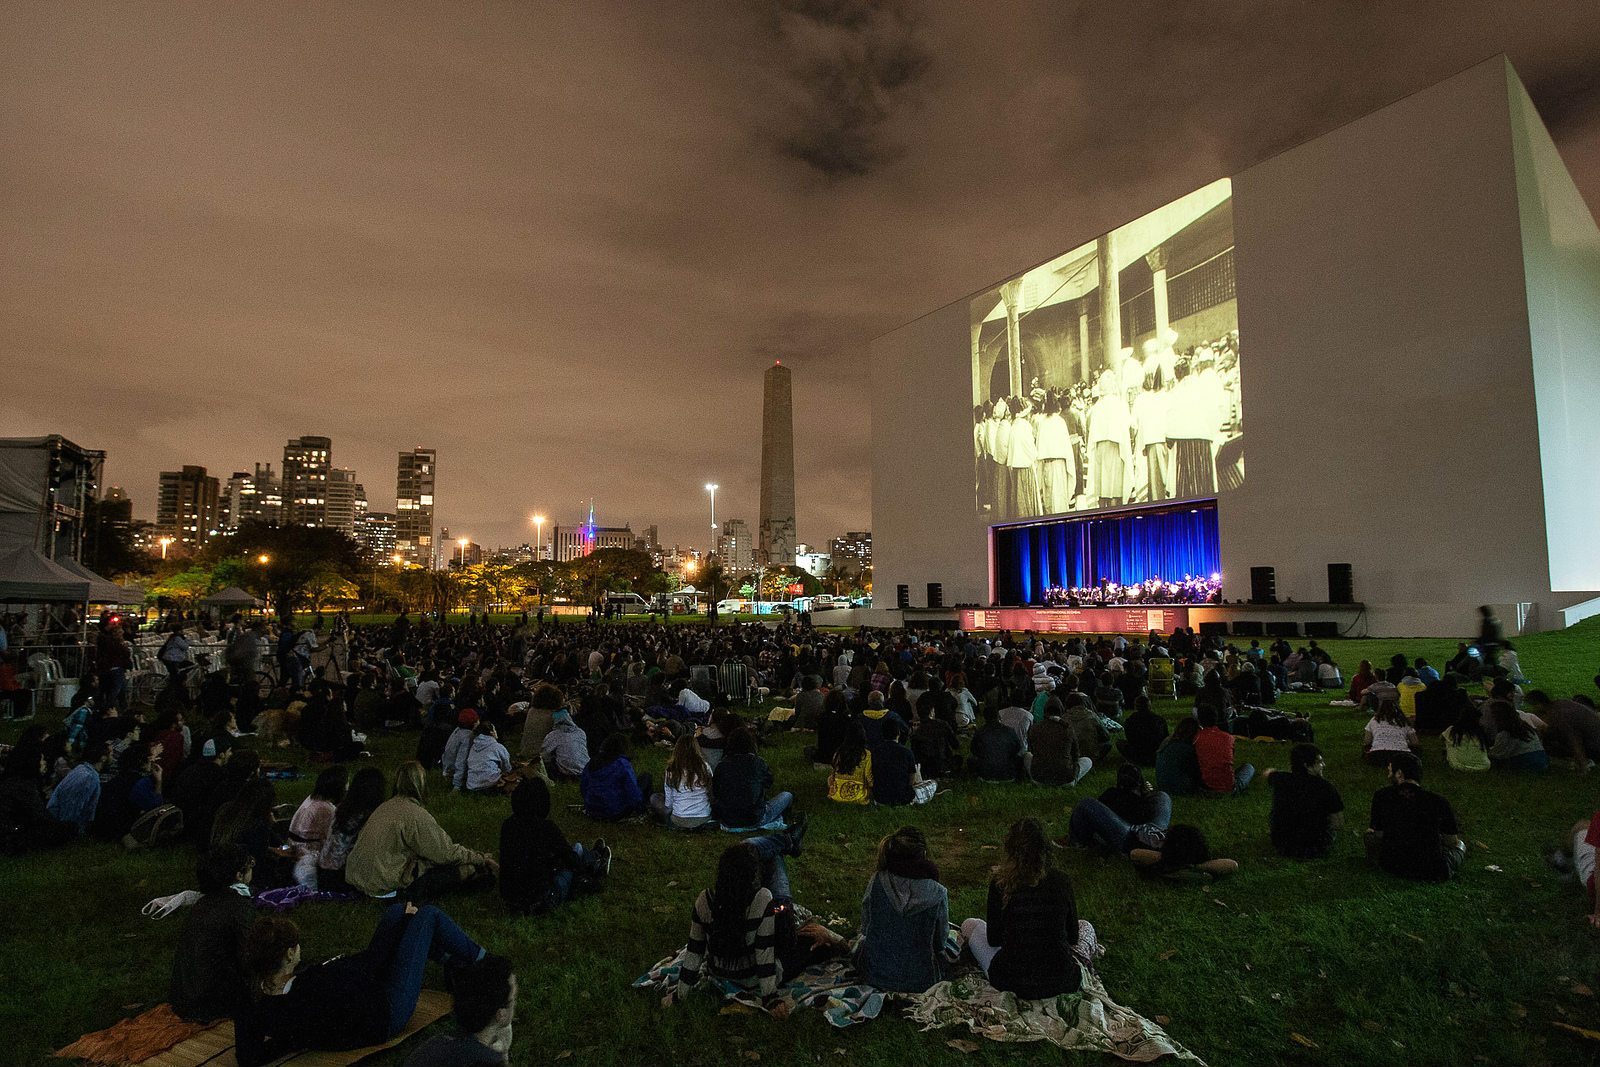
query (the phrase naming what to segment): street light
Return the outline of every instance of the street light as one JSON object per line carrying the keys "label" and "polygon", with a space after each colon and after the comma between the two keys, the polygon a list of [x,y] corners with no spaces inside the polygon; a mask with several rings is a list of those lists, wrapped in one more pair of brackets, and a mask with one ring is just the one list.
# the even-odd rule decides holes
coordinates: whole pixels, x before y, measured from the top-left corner
{"label": "street light", "polygon": [[257,557],[257,562],[263,566],[269,565],[271,557],[267,553],[262,553]]}
{"label": "street light", "polygon": [[542,528],[545,521],[545,516],[541,514],[537,514],[533,516],[532,520],[536,526],[536,559],[544,559],[543,548]]}
{"label": "street light", "polygon": [[167,558],[168,547],[173,544],[175,539],[169,536],[165,536],[158,539],[161,550],[161,555],[164,562]]}
{"label": "street light", "polygon": [[469,543],[469,539],[465,537],[460,537],[457,541],[460,551],[460,567],[465,568],[465,549]]}
{"label": "street light", "polygon": [[[710,528],[713,533],[718,529],[715,517],[715,498],[716,490],[720,487],[715,483],[706,483],[705,488],[710,495]],[[711,550],[715,551],[715,545],[713,545]]]}

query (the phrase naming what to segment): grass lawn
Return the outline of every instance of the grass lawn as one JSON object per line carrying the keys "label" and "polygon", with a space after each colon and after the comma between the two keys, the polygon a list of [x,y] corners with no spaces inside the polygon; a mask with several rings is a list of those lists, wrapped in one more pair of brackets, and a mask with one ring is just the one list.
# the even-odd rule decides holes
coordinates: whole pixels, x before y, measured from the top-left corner
{"label": "grass lawn", "polygon": [[[1327,697],[1293,696],[1283,704],[1311,711],[1332,779],[1347,801],[1347,825],[1329,860],[1305,863],[1276,859],[1266,839],[1267,790],[1258,783],[1235,800],[1177,799],[1174,819],[1202,825],[1217,850],[1242,862],[1238,876],[1208,888],[1145,882],[1121,862],[1072,851],[1059,858],[1076,883],[1080,914],[1094,921],[1108,950],[1100,968],[1113,998],[1163,1022],[1172,1035],[1214,1065],[1297,1063],[1600,1064],[1600,1047],[1552,1024],[1600,1027],[1600,933],[1587,926],[1579,889],[1544,866],[1540,853],[1600,804],[1600,773],[1580,778],[1564,766],[1540,777],[1448,772],[1436,739],[1427,739],[1426,783],[1454,802],[1471,845],[1461,878],[1443,887],[1402,883],[1365,868],[1359,835],[1382,773],[1359,763],[1361,715],[1326,706]],[[666,1011],[628,983],[683,942],[692,899],[707,883],[726,835],[681,835],[648,826],[603,827],[563,810],[557,817],[574,839],[608,836],[618,856],[605,893],[538,920],[508,919],[495,895],[446,903],[472,936],[515,959],[521,985],[514,1063],[636,1064],[811,1063],[867,1065],[1051,1062],[1072,1059],[1047,1046],[980,1043],[974,1055],[947,1046],[965,1032],[922,1032],[893,1017],[838,1032],[809,1010],[783,1022],[757,1014],[725,1014],[708,994]],[[145,900],[191,886],[192,853],[183,848],[131,855],[114,846],[84,844],[51,856],[0,861],[0,1031],[8,1040],[4,1063],[42,1064],[50,1050],[164,998],[177,918],[154,923],[138,915]],[[763,749],[779,780],[815,818],[805,857],[790,867],[798,898],[820,914],[842,916],[853,931],[879,836],[910,820],[926,829],[951,894],[952,919],[981,913],[988,872],[1007,824],[1024,814],[1042,817],[1059,834],[1074,798],[1096,795],[1112,782],[1112,768],[1097,768],[1077,791],[957,783],[923,810],[844,810],[827,804],[822,777],[799,755],[806,738],[790,734]],[[1600,662],[1600,622],[1518,642],[1525,672],[1557,696],[1589,691]],[[375,908],[362,904],[296,910],[308,958],[360,948],[373,927]],[[454,836],[474,847],[493,848],[508,802],[436,795],[430,805]],[[1362,656],[1383,662],[1396,651],[1444,662],[1454,641],[1325,641],[1349,672]],[[1239,742],[1239,755],[1261,767],[1287,765],[1287,746]],[[407,757],[414,738],[405,734],[375,742],[385,767]],[[659,780],[666,752],[649,748],[637,760]],[[299,800],[310,783],[279,783],[280,800]],[[577,798],[571,785],[557,789],[558,810]],[[1174,721],[1186,710],[1168,702],[1161,711]]]}

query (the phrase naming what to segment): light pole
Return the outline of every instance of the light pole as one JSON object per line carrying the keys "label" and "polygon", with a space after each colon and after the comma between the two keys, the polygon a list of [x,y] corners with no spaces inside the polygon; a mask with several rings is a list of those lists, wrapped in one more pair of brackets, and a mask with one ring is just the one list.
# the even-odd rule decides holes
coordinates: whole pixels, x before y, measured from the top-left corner
{"label": "light pole", "polygon": [[174,538],[167,536],[159,538],[158,542],[160,546],[162,559],[164,562],[167,558],[168,547],[174,542]]}
{"label": "light pole", "polygon": [[712,552],[715,553],[715,531],[718,529],[715,517],[715,500],[716,490],[720,487],[715,483],[708,483],[704,486],[710,496],[710,528],[713,533],[713,539]]}
{"label": "light pole", "polygon": [[540,560],[544,559],[542,530],[545,520],[545,516],[541,514],[535,514],[532,520],[536,527],[536,560]]}

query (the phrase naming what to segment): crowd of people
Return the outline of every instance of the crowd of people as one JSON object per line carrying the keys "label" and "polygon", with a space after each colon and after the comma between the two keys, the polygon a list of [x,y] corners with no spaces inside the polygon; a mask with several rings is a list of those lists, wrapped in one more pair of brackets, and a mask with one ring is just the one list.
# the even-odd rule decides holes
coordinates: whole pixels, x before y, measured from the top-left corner
{"label": "crowd of people", "polygon": [[[1388,778],[1372,799],[1364,840],[1372,864],[1395,877],[1444,882],[1459,870],[1466,852],[1460,822],[1449,800],[1423,786],[1424,767],[1539,772],[1559,758],[1586,772],[1600,756],[1600,713],[1586,694],[1562,701],[1531,687],[1514,658],[1459,655],[1442,670],[1398,655],[1381,672],[1364,660],[1349,680],[1318,644],[1234,647],[1186,630],[1134,639],[868,631],[826,633],[794,626],[679,627],[582,624],[443,627],[402,617],[390,626],[335,626],[345,658],[296,675],[263,701],[248,676],[153,711],[123,708],[92,675],[61,730],[31,723],[7,755],[0,779],[0,834],[7,852],[66,847],[85,835],[138,847],[181,837],[196,849],[198,889],[177,944],[169,999],[183,1018],[235,1018],[241,1064],[264,1063],[293,1048],[347,1048],[387,1040],[411,1017],[427,959],[447,963],[463,1034],[423,1045],[413,1063],[502,1062],[516,994],[508,962],[479,946],[435,904],[453,894],[498,891],[511,914],[537,916],[604,888],[614,861],[607,841],[573,842],[552,813],[553,785],[566,781],[591,821],[658,823],[664,832],[739,831],[692,907],[678,997],[708,973],[770,995],[786,973],[847,954],[873,986],[918,993],[949,974],[963,949],[998,988],[1028,999],[1075,991],[1101,952],[1092,922],[1079,915],[1068,863],[1072,847],[1116,855],[1150,877],[1203,882],[1237,870],[1177,808],[1244,793],[1261,777],[1272,798],[1264,836],[1280,856],[1311,861],[1333,851],[1346,808],[1307,719],[1275,711],[1276,694],[1298,687],[1335,694],[1368,711],[1362,751]],[[797,901],[789,872],[822,809],[797,811],[795,795],[826,795],[823,804],[905,806],[934,803],[949,779],[1073,788],[1097,767],[1114,767],[1114,783],[1096,796],[1077,796],[1054,831],[1043,818],[1020,818],[1006,832],[983,914],[952,923],[948,890],[923,831],[906,824],[880,841],[854,940],[825,927]],[[303,968],[294,924],[253,910],[252,894],[289,887],[386,901],[368,950],[319,967]],[[443,790],[507,801],[494,852],[456,842],[429,810],[429,794]],[[762,753],[784,730],[808,731],[812,782],[779,782]],[[322,769],[293,815],[278,811],[274,756],[286,750]],[[389,772],[366,762],[354,730],[414,733],[416,755]],[[1235,756],[1238,736],[1289,740],[1286,767],[1257,770]],[[1591,895],[1600,813],[1572,828],[1570,859]],[[767,690],[781,706],[759,723],[728,698]],[[669,750],[660,782],[635,767],[633,752],[647,745]],[[1192,711],[1169,724],[1152,701],[1189,700]]]}

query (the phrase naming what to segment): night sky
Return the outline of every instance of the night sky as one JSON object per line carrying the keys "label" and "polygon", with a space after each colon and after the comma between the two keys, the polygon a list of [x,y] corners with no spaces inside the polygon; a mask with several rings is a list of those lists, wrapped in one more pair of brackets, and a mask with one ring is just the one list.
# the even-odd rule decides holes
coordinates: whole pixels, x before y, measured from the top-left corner
{"label": "night sky", "polygon": [[665,542],[706,543],[706,481],[719,481],[718,516],[756,520],[761,370],[775,357],[795,368],[799,538],[815,542],[870,521],[867,340],[1174,198],[1503,51],[1522,73],[1591,209],[1600,210],[1600,2],[1550,3],[860,3],[838,0],[546,4],[26,3],[0,10],[0,435],[59,433],[110,453],[107,474],[152,518],[157,471],[196,462],[220,475],[280,457],[288,436],[331,435],[336,464],[357,469],[376,511],[392,507],[395,453],[420,443],[440,450],[439,522],[488,545],[530,540],[533,510],[570,522],[591,494],[601,523],[659,523]]}

